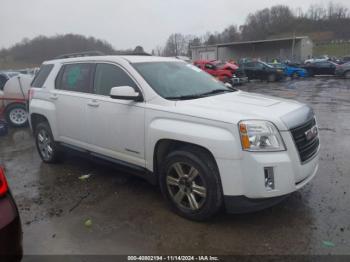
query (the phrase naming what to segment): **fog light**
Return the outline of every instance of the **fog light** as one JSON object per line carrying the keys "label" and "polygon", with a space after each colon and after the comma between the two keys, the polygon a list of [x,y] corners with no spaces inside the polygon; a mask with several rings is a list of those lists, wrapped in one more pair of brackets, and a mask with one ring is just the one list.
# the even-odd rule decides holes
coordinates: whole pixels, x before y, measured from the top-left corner
{"label": "fog light", "polygon": [[268,190],[273,190],[275,189],[275,185],[274,176],[273,167],[266,167],[264,168],[265,188]]}

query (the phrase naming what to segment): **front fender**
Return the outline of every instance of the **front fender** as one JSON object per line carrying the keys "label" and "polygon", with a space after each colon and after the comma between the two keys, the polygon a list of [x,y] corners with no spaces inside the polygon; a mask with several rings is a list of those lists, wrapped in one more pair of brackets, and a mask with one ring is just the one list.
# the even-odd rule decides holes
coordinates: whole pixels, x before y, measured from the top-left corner
{"label": "front fender", "polygon": [[236,137],[233,133],[233,131],[223,126],[216,126],[203,123],[195,123],[182,120],[162,119],[155,119],[150,123],[148,131],[149,132],[147,146],[149,154],[146,154],[146,165],[149,170],[153,170],[153,158],[155,149],[157,142],[163,139],[167,139],[189,143],[203,147],[212,153],[215,159],[239,159],[241,156],[241,146],[240,141],[237,141]]}

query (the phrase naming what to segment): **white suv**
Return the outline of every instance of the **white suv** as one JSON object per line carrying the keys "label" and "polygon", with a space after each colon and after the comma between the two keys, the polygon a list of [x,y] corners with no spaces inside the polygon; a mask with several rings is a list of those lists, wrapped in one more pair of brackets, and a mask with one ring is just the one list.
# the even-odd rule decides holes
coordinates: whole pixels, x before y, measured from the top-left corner
{"label": "white suv", "polygon": [[65,148],[74,149],[82,153],[107,160],[134,171],[148,180],[159,184],[166,200],[177,213],[190,219],[201,220],[209,218],[223,206],[230,212],[237,213],[253,211],[273,205],[289,194],[301,188],[313,178],[318,168],[319,137],[315,117],[311,108],[298,102],[243,92],[226,86],[198,68],[177,59],[145,56],[95,56],[45,61],[33,82],[30,94],[30,121],[39,153],[44,162],[50,163],[58,161]]}

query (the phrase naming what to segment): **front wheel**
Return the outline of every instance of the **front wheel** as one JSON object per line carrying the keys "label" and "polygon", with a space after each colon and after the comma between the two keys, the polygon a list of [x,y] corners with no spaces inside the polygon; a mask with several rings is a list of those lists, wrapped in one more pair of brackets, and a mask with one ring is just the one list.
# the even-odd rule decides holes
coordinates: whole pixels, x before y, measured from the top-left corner
{"label": "front wheel", "polygon": [[46,163],[57,163],[61,158],[61,153],[59,147],[59,146],[54,140],[49,124],[45,122],[42,122],[37,125],[35,129],[35,140],[38,152],[42,160]]}
{"label": "front wheel", "polygon": [[222,205],[222,193],[221,184],[218,171],[216,166],[206,152],[191,150],[185,150],[183,151],[176,151],[168,155],[164,163],[161,168],[160,175],[160,184],[163,195],[173,210],[178,214],[188,219],[200,221],[206,220],[216,214]]}
{"label": "front wheel", "polygon": [[16,104],[18,103],[9,105],[7,109],[5,114],[6,120],[12,127],[17,127],[17,128],[26,126],[28,122],[28,113],[24,104]]}

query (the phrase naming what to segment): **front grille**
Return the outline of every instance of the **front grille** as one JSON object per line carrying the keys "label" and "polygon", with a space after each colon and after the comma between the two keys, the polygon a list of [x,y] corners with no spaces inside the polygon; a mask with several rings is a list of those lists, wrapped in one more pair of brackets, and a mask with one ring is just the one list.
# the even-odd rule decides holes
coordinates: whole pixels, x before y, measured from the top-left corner
{"label": "front grille", "polygon": [[300,157],[301,163],[305,162],[310,159],[317,153],[319,146],[319,138],[318,133],[316,136],[309,140],[307,139],[306,132],[316,125],[316,123],[315,118],[312,118],[312,119],[301,125],[297,127],[290,130],[292,135]]}

